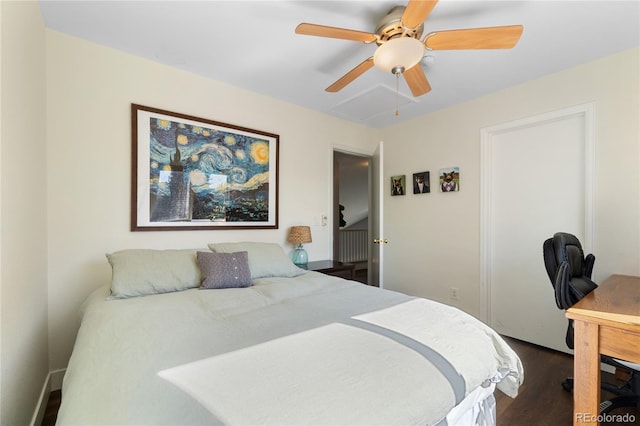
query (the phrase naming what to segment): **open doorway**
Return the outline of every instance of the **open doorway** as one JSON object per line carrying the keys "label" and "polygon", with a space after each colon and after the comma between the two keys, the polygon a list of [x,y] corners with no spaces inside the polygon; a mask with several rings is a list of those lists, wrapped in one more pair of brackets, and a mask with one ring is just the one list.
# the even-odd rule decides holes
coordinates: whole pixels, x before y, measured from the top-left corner
{"label": "open doorway", "polygon": [[333,259],[355,264],[355,279],[363,283],[367,283],[370,235],[369,225],[370,187],[370,157],[338,151],[334,151],[334,192],[333,203],[334,215],[333,240]]}

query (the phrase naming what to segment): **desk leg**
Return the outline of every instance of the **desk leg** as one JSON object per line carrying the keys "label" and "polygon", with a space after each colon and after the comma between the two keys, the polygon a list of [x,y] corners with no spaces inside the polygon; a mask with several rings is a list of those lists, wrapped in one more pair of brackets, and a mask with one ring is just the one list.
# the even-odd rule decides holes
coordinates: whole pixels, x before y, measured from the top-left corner
{"label": "desk leg", "polygon": [[580,425],[588,424],[593,425],[598,425],[597,419],[599,414],[600,392],[600,367],[599,344],[599,326],[596,324],[576,320],[574,324],[574,413],[573,425]]}

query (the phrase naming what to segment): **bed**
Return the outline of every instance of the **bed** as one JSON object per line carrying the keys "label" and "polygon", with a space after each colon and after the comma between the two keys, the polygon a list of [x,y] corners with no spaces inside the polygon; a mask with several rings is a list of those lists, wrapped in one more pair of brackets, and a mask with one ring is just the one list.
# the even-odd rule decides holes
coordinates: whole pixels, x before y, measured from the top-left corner
{"label": "bed", "polygon": [[207,250],[125,250],[107,255],[113,271],[111,283],[94,291],[84,304],[81,324],[64,379],[58,425],[157,425],[290,425],[495,424],[495,388],[514,398],[524,377],[520,359],[498,334],[475,318],[450,306],[295,267],[276,243],[212,243]]}

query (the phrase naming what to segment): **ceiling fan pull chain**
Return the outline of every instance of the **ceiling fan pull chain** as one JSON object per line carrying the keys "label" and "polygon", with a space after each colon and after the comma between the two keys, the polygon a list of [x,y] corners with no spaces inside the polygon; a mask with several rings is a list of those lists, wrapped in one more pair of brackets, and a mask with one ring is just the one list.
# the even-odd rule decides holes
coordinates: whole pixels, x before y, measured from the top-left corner
{"label": "ceiling fan pull chain", "polygon": [[396,74],[396,108],[395,115],[398,116],[399,114],[399,97],[398,93],[399,89],[399,74]]}
{"label": "ceiling fan pull chain", "polygon": [[396,107],[395,116],[399,116],[399,80],[400,76],[404,70],[404,68],[402,67],[394,67],[392,71],[396,78]]}

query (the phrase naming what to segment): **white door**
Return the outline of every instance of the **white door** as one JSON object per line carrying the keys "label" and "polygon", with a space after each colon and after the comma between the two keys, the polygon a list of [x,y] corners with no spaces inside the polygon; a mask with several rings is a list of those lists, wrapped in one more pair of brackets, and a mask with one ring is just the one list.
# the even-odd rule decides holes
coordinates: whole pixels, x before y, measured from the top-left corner
{"label": "white door", "polygon": [[383,179],[384,175],[383,170],[383,142],[380,142],[371,158],[371,201],[370,212],[371,228],[370,238],[368,274],[368,284],[383,288],[383,257],[384,245],[387,241],[384,237],[383,214],[383,194],[384,188]]}
{"label": "white door", "polygon": [[543,241],[557,232],[567,232],[577,235],[586,250],[591,248],[591,177],[592,173],[591,106],[585,106],[548,114],[488,129],[483,134],[483,221],[483,276],[486,282],[489,323],[499,333],[543,346],[567,352],[565,337],[567,322],[563,312],[556,307],[553,289],[545,270],[542,252]]}

